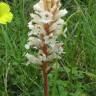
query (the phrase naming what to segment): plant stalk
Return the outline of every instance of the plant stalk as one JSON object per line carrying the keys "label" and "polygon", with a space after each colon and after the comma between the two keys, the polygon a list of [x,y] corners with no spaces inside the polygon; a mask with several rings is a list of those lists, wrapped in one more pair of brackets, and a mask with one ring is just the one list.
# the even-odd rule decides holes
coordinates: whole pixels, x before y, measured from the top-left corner
{"label": "plant stalk", "polygon": [[48,92],[48,75],[46,69],[47,71],[48,66],[48,62],[43,62],[42,68],[43,74],[43,78],[44,82],[43,80],[44,84],[44,96],[48,96],[49,95]]}

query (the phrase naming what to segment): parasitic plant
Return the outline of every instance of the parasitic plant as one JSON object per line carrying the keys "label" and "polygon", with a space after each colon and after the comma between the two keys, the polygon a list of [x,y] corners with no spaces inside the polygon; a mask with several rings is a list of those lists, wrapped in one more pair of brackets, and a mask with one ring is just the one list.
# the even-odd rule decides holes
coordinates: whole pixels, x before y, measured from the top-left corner
{"label": "parasitic plant", "polygon": [[43,73],[44,87],[44,96],[48,96],[48,74],[49,72],[52,68],[49,66],[50,62],[51,62],[56,59],[60,59],[60,55],[65,52],[63,52],[63,43],[62,43],[59,41],[58,40],[59,35],[61,35],[63,31],[64,35],[67,28],[63,29],[64,24],[66,24],[64,20],[61,18],[67,14],[67,10],[66,9],[60,10],[61,5],[60,0],[40,0],[37,4],[33,6],[34,12],[34,14],[30,14],[31,18],[31,20],[28,24],[30,31],[28,34],[28,41],[26,45],[25,43],[25,47],[28,51],[30,49],[34,50],[35,49],[37,53],[35,55],[28,53],[25,55],[28,60],[27,64],[33,63],[38,64],[40,65]]}

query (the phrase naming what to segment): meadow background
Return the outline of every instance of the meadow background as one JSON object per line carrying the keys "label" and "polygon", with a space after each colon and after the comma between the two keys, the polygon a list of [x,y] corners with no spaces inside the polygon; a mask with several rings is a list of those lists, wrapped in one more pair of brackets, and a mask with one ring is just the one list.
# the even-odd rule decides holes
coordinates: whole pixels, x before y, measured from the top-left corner
{"label": "meadow background", "polygon": [[[66,18],[64,18],[67,22],[68,29],[67,34],[67,39],[62,36],[60,38],[64,43],[64,47],[65,55],[62,55],[62,60],[58,61],[59,65],[58,64],[54,64],[54,70],[48,75],[49,77],[49,86],[50,96],[96,96],[96,0],[61,0],[63,5],[62,8],[67,8],[68,12]],[[27,34],[29,30],[27,26],[27,24],[30,20],[30,12],[33,12],[32,7],[37,1],[35,0],[8,0],[10,1],[4,0],[0,0],[0,1],[4,1],[9,3],[11,7],[14,17],[13,21],[9,24],[5,26],[0,26],[0,96],[43,96],[43,86],[42,75],[39,67],[31,64],[32,65],[27,66],[25,65],[27,61],[25,57],[24,56],[27,50],[23,47],[26,43],[27,39]]]}

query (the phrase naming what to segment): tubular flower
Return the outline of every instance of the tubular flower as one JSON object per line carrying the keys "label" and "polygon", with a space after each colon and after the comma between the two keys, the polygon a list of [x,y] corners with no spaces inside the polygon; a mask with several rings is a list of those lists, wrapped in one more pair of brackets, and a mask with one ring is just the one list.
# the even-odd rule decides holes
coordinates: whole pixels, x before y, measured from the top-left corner
{"label": "tubular flower", "polygon": [[9,5],[3,2],[0,2],[0,24],[8,24],[6,23],[11,22],[12,18],[13,18],[13,14],[10,12],[10,8]]}
{"label": "tubular flower", "polygon": [[[67,14],[67,10],[66,9],[60,10],[61,5],[60,0],[40,0],[37,4],[33,6],[34,11],[34,15],[33,13],[30,14],[31,18],[31,20],[28,24],[28,26],[30,30],[30,32],[28,34],[28,39],[29,37],[27,44],[25,44],[25,47],[27,50],[32,49],[38,50],[36,55],[30,55],[28,52],[26,56],[29,61],[28,64],[31,63],[36,63],[49,62],[55,59],[61,58],[60,57],[60,55],[65,52],[63,52],[63,46],[62,48],[63,44],[62,43],[58,41],[58,36],[61,35],[62,31],[63,31],[65,37],[66,35],[67,28],[66,26],[64,30],[64,25],[67,23],[61,18],[63,17]],[[36,61],[37,59],[37,62]],[[39,62],[38,61],[39,59]]]}

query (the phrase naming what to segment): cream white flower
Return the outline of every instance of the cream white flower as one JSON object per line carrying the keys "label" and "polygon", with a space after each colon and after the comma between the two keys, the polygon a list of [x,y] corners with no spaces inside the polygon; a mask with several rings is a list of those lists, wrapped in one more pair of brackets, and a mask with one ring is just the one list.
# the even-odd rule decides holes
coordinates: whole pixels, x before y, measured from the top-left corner
{"label": "cream white flower", "polygon": [[44,28],[40,25],[34,24],[34,26],[30,32],[28,34],[29,37],[33,35],[34,35],[38,37],[41,32],[45,32]]}
{"label": "cream white flower", "polygon": [[41,17],[40,22],[45,24],[49,23],[53,21],[52,18],[53,15],[51,15],[53,14],[47,11],[45,11],[40,14]]}
{"label": "cream white flower", "polygon": [[47,61],[51,61],[55,59],[61,59],[61,58],[58,54],[54,53],[50,54],[52,55],[49,55],[47,59],[49,60]]}
{"label": "cream white flower", "polygon": [[32,21],[31,20],[28,24],[29,29],[33,29],[35,27],[32,25]]}
{"label": "cream white flower", "polygon": [[30,46],[34,46],[39,47],[40,41],[38,38],[33,37],[29,37],[27,45],[28,44]]}
{"label": "cream white flower", "polygon": [[52,25],[49,29],[51,31],[55,31],[53,32],[58,33],[57,35],[59,35],[60,31],[62,30],[64,24],[64,20],[63,19],[59,19],[58,21],[53,24]]}
{"label": "cream white flower", "polygon": [[64,10],[60,10],[59,14],[61,18],[62,17],[65,16],[68,12],[66,9],[62,9]]}
{"label": "cream white flower", "polygon": [[32,19],[32,23],[33,22],[36,24],[40,23],[39,20],[40,20],[40,16],[36,14],[31,13],[30,15]]}
{"label": "cream white flower", "polygon": [[38,3],[33,6],[33,8],[34,10],[39,12],[44,11],[43,0],[40,0]]}
{"label": "cream white flower", "polygon": [[38,57],[41,62],[43,62],[47,61],[47,58],[45,54],[41,55],[38,56],[40,57]]}
{"label": "cream white flower", "polygon": [[38,57],[34,56],[35,55],[30,55],[28,52],[25,56],[28,60],[27,65],[31,63],[36,64],[41,64],[41,63]]}
{"label": "cream white flower", "polygon": [[64,49],[63,51],[62,43],[57,43],[59,42],[55,43],[55,44],[51,46],[50,51],[51,53],[55,53],[59,55],[63,53]]}
{"label": "cream white flower", "polygon": [[45,36],[44,38],[45,42],[46,45],[47,43],[47,45],[52,47],[53,46],[55,45],[57,41],[56,40],[57,37],[54,36],[54,37]]}
{"label": "cream white flower", "polygon": [[52,22],[52,16],[53,16],[50,12],[46,11],[38,12],[36,11],[35,13],[37,14],[30,14],[31,17],[33,22],[35,23],[42,24],[46,24]]}
{"label": "cream white flower", "polygon": [[37,25],[37,23],[34,27],[34,33],[38,33],[38,36],[41,32],[45,32],[45,31],[42,25]]}
{"label": "cream white flower", "polygon": [[30,49],[30,45],[29,44],[25,44],[25,47],[27,50]]}
{"label": "cream white flower", "polygon": [[29,34],[28,35],[29,37],[32,36],[33,32],[31,31],[27,33]]}

